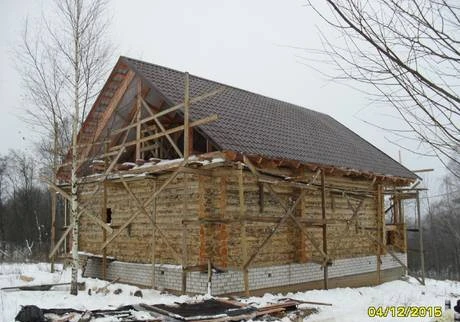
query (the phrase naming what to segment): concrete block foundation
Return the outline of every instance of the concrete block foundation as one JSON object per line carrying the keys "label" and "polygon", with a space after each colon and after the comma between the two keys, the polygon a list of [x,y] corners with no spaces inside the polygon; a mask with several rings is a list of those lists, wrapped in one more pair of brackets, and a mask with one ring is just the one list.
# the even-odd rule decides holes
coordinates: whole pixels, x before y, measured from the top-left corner
{"label": "concrete block foundation", "polygon": [[[323,271],[320,265],[315,263],[306,263],[302,264],[292,263],[294,264],[276,266],[249,268],[249,288],[252,294],[276,291],[292,291],[318,288],[322,288],[323,278]],[[329,268],[329,287],[373,285],[377,283],[377,256],[367,256],[336,260]],[[114,261],[108,261],[106,272],[106,280],[112,280],[119,278],[120,282],[137,285],[144,287],[152,287],[152,265]],[[243,271],[229,271],[212,274],[211,291],[212,295],[235,294],[244,293]],[[181,292],[182,268],[178,265],[156,264],[155,269],[155,279],[154,288],[163,289],[174,292]],[[395,280],[404,274],[404,270],[391,255],[381,255],[381,281]],[[207,293],[208,272],[187,272],[186,293],[199,294]],[[84,272],[84,277],[102,278],[102,259],[98,257],[87,257]],[[407,264],[407,257],[405,253],[395,253],[403,263]]]}

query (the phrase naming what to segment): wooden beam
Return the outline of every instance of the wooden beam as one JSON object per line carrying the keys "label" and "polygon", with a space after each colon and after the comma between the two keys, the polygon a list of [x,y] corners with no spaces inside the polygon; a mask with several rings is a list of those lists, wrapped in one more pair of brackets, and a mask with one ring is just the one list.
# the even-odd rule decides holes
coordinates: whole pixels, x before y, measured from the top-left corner
{"label": "wooden beam", "polygon": [[[107,224],[107,201],[108,197],[107,192],[107,186],[106,181],[102,182],[103,188],[103,203],[101,211],[102,212],[101,217],[105,219],[104,220]],[[103,279],[106,279],[107,275],[107,249],[103,249],[102,266],[102,275]],[[102,232],[102,240],[103,244],[106,241],[107,237],[107,233],[104,229]]]}
{"label": "wooden beam", "polygon": [[[273,198],[277,201],[286,212],[288,212],[289,217],[290,217],[301,231],[302,231],[313,246],[321,255],[324,259],[324,263],[327,263],[329,260],[329,256],[323,252],[323,251],[313,235],[303,227],[300,221],[296,217],[292,215],[292,212],[289,212],[289,208],[273,189],[272,185],[267,185],[268,190]],[[260,175],[256,168],[246,156],[243,156],[243,160],[245,164],[250,170],[257,179]],[[309,184],[312,184],[320,173],[319,169]]]}
{"label": "wooden beam", "polygon": [[141,100],[142,84],[141,79],[139,79],[137,85],[137,102],[136,107],[137,111],[136,124],[136,151],[135,156],[136,160],[141,158],[141,144],[140,140],[141,138],[141,122],[140,124],[142,112],[141,111]]}
{"label": "wooden beam", "polygon": [[[364,236],[380,244],[380,246],[398,262],[405,270],[406,271],[408,271],[408,269],[407,265],[400,260],[394,253],[394,252],[386,247],[386,245],[385,245],[375,237],[367,231],[360,227],[364,234]],[[418,276],[414,275],[412,276],[419,281],[422,285],[424,285],[424,281],[421,280]]]}
{"label": "wooden beam", "polygon": [[[156,200],[155,198],[152,202],[152,218],[154,226],[152,230],[152,234],[151,247],[152,247],[151,252],[152,273],[152,288],[155,288],[156,284],[155,285],[156,268],[155,270],[156,260],[156,225],[157,227],[156,220]],[[156,191],[156,181],[153,181],[153,191]]]}
{"label": "wooden beam", "polygon": [[[132,81],[135,75],[135,74],[131,69],[126,76],[122,83],[115,93],[111,100],[109,104],[105,109],[104,113],[100,119],[100,122],[98,122],[98,126],[95,131],[93,137],[95,142],[97,140],[106,126],[108,122],[114,111],[118,105]],[[90,151],[93,145],[89,145],[81,156],[86,157]]]}
{"label": "wooden beam", "polygon": [[187,174],[183,173],[183,203],[182,222],[182,231],[181,242],[182,254],[181,258],[182,270],[182,284],[181,286],[182,294],[186,294],[187,276],[186,271],[183,269],[188,266],[187,241],[187,226],[183,222],[187,218],[188,206],[187,208],[188,203],[187,192],[188,194],[188,189]]}
{"label": "wooden beam", "polygon": [[[155,116],[146,117],[141,120],[141,123],[144,123],[149,122],[164,115],[168,114],[181,108],[184,107],[184,103],[180,103],[180,104],[174,106],[166,109],[155,114]],[[225,87],[221,87],[217,89],[190,99],[190,104],[192,104],[213,96],[218,94],[222,92],[226,89]],[[125,131],[130,128],[136,127],[135,123],[134,125],[130,125],[114,131],[110,135],[115,135]]]}
{"label": "wooden beam", "polygon": [[[325,178],[325,171],[321,169],[321,205],[322,219],[324,223],[322,227],[323,248],[323,252],[327,255],[327,239],[326,206],[326,199]],[[328,290],[328,265],[324,265],[323,268],[324,285],[324,289]]]}
{"label": "wooden beam", "polygon": [[[166,244],[171,250],[176,257],[176,261],[180,259],[178,252],[174,249],[165,235],[158,226],[155,221],[149,214],[147,210],[144,208],[148,206],[144,206],[141,202],[135,195],[129,187],[128,183],[123,179],[123,175],[120,178],[123,185],[130,196],[135,202],[139,210],[149,219],[152,224],[154,230],[158,230],[162,236]],[[156,202],[156,198],[152,199],[152,204]]]}
{"label": "wooden beam", "polygon": [[[226,268],[228,264],[228,236],[227,225],[221,222],[219,229],[219,247],[218,251],[219,257],[219,264],[221,268]],[[220,179],[220,184],[219,188],[220,192],[219,201],[219,211],[220,219],[224,220],[226,219],[227,201],[227,177],[223,175]]]}
{"label": "wooden beam", "polygon": [[[51,241],[50,250],[54,249],[55,244],[56,240],[56,218],[57,200],[57,196],[55,191],[51,189],[50,188],[51,200],[51,235],[50,237]],[[54,255],[51,259],[51,273],[54,273],[55,256],[54,258]],[[53,181],[55,181],[55,171],[53,168]]]}
{"label": "wooden beam", "polygon": [[[50,260],[55,254],[61,245],[65,240],[68,234],[69,234],[73,227],[72,224],[69,224],[69,225],[64,232],[61,237],[55,245],[54,247],[51,251],[49,255]],[[80,210],[80,211],[77,215],[77,220],[84,212],[84,210]],[[100,187],[98,186],[92,193],[92,194],[97,193],[97,192]],[[86,202],[88,203],[85,203],[84,207],[86,207],[92,203],[90,202]],[[65,202],[66,201],[70,199],[65,198]]]}
{"label": "wooden beam", "polygon": [[[92,214],[87,210],[85,206],[79,206],[81,212],[87,216],[93,221],[99,225],[110,233],[113,231],[111,227],[105,223],[100,219]],[[65,198],[70,201],[71,200],[71,196],[66,192],[53,183],[47,179],[46,178],[42,178],[42,180],[46,182],[49,186],[57,192],[58,192]]]}
{"label": "wooden beam", "polygon": [[256,250],[251,256],[245,263],[243,267],[246,270],[251,263],[260,252],[263,249],[273,236],[278,230],[281,225],[286,221],[295,210],[297,207],[299,203],[304,196],[305,195],[305,191],[301,191],[300,195],[299,196],[293,205],[288,209],[287,210],[285,214],[275,227],[272,228],[270,233],[264,240],[257,248]]}
{"label": "wooden beam", "polygon": [[[376,218],[377,234],[377,239],[383,242],[383,233],[385,228],[384,217],[384,202],[382,192],[383,187],[379,184],[377,187],[377,196],[376,200],[377,204],[377,214]],[[376,253],[377,268],[376,272],[377,276],[377,284],[381,284],[381,256],[382,250],[380,244],[381,243],[377,243],[377,255]]]}
{"label": "wooden beam", "polygon": [[[147,141],[156,139],[165,136],[166,134],[170,134],[182,131],[184,130],[184,125],[181,125],[171,129],[168,129],[164,132],[155,134],[141,138],[140,142],[142,143]],[[209,116],[193,122],[190,122],[189,127],[193,127],[203,125],[218,120],[218,118],[217,114],[214,114]],[[126,142],[126,147],[131,146],[136,144],[136,141],[131,141],[127,143]],[[119,145],[115,146],[110,149],[111,151],[116,150],[118,150],[121,146],[122,145]]]}
{"label": "wooden beam", "polygon": [[[154,121],[160,130],[162,134],[163,132],[165,136],[178,155],[182,158],[183,156],[182,152],[177,146],[174,141],[168,133],[166,133],[166,130],[162,124],[158,119],[157,117],[154,117]],[[144,107],[151,115],[151,116],[155,116],[149,107],[147,103],[143,100],[142,99],[142,103]]]}
{"label": "wooden beam", "polygon": [[[246,221],[243,220],[241,224],[241,239],[242,255],[243,269],[244,291],[246,296],[249,296],[249,280],[248,267],[252,260],[248,260],[248,249],[246,229]],[[239,202],[239,216],[241,219],[244,218],[246,211],[244,193],[244,180],[243,171],[241,168],[237,173],[238,184]],[[255,257],[257,254],[253,255],[255,256],[251,256],[251,258]]]}
{"label": "wooden beam", "polygon": [[49,257],[50,259],[54,257],[54,255],[61,245],[62,243],[70,232],[72,230],[73,226],[71,223],[64,232],[61,237],[50,252]]}
{"label": "wooden beam", "polygon": [[190,129],[189,124],[189,111],[190,105],[189,94],[190,90],[189,75],[187,71],[184,76],[185,76],[184,85],[185,86],[184,93],[184,141],[183,145],[184,149],[183,156],[184,154],[184,159],[188,159],[188,158],[190,154],[189,129]]}
{"label": "wooden beam", "polygon": [[[419,240],[420,257],[421,269],[421,281],[422,285],[425,285],[425,264],[424,255],[423,234],[423,229],[421,221],[421,209],[420,204],[419,191],[417,191],[416,194],[416,208],[418,228]],[[407,251],[407,244],[406,246],[406,253]]]}

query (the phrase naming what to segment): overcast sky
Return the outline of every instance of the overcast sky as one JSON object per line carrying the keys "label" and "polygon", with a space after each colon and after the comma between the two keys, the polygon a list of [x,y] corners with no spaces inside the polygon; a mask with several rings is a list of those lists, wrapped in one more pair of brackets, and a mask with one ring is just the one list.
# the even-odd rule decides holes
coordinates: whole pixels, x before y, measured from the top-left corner
{"label": "overcast sky", "polygon": [[[225,1],[199,0],[195,1],[157,0],[110,0],[112,17],[111,39],[118,49],[113,54],[113,62],[121,54],[176,69],[289,102],[329,114],[396,160],[401,149],[387,141],[388,134],[362,121],[364,119],[383,126],[393,122],[386,109],[372,105],[364,95],[345,86],[333,83],[316,71],[303,65],[298,57],[308,55],[291,47],[321,48],[317,28],[323,28],[322,23],[301,0],[278,1],[256,0],[239,0]],[[0,119],[0,154],[5,154],[10,148],[29,149],[36,135],[17,117],[22,113],[20,81],[12,62],[12,51],[19,41],[26,17],[36,17],[49,8],[50,0],[0,0],[0,91],[2,115]],[[435,168],[436,172],[425,178],[433,188],[438,182],[438,177],[443,173],[437,160],[419,157],[402,150],[402,162],[410,169]]]}

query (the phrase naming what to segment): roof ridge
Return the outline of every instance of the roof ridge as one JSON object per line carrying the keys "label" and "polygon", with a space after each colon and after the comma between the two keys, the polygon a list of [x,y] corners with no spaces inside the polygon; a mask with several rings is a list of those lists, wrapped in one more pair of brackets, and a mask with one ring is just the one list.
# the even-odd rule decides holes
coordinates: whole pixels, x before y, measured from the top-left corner
{"label": "roof ridge", "polygon": [[[271,97],[251,91],[217,81],[206,78],[189,73],[189,75],[195,78],[205,81],[210,82],[236,90],[254,95],[280,103],[289,105],[296,108],[309,111],[315,113],[330,117],[328,114],[309,108],[296,104],[279,99]],[[130,60],[164,69],[171,71],[181,73],[185,73],[173,68],[160,65],[137,59],[126,56],[120,56],[120,58]]]}

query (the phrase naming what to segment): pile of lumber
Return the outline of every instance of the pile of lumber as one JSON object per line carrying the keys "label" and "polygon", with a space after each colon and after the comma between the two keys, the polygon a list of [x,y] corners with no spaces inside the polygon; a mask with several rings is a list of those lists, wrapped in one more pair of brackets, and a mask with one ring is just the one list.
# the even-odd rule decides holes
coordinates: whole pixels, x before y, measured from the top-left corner
{"label": "pile of lumber", "polygon": [[242,303],[238,301],[218,298],[211,298],[199,302],[189,303],[176,303],[172,305],[157,304],[153,305],[144,304],[124,306],[111,310],[93,310],[83,311],[70,308],[46,309],[41,309],[35,306],[24,306],[18,314],[16,320],[22,322],[50,321],[57,322],[79,321],[88,322],[101,318],[106,318],[112,320],[128,322],[178,321],[197,322],[225,322],[229,321],[266,320],[267,316],[275,317],[278,319],[290,314],[297,314],[303,317],[307,315],[317,313],[316,309],[308,308],[299,308],[299,304],[330,305],[326,303],[306,302],[290,299],[284,299],[279,302],[260,307],[249,304]]}

